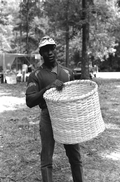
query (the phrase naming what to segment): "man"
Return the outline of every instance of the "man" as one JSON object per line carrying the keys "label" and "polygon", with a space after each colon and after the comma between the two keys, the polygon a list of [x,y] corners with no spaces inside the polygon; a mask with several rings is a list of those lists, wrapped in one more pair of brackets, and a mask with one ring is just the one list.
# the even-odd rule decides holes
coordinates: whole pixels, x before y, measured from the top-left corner
{"label": "man", "polygon": [[[73,75],[72,71],[67,68],[64,68],[57,63],[56,58],[56,44],[54,40],[48,36],[44,36],[46,37],[43,37],[39,45],[39,52],[42,57],[43,57],[44,63],[35,71],[30,74],[28,82],[28,87],[26,91],[26,102],[27,106],[31,108],[37,105],[39,105],[41,112],[40,130],[41,140],[42,149],[41,152],[41,170],[43,182],[52,182],[52,159],[54,150],[54,146],[55,142],[53,137],[53,133],[49,114],[44,98],[43,100],[43,95],[45,91],[55,86],[58,90],[62,90],[64,83],[73,79]],[[82,175],[82,163],[80,153],[79,144],[72,145],[68,145],[64,144],[65,151],[70,163],[71,167],[72,174],[74,182],[83,182]]]}

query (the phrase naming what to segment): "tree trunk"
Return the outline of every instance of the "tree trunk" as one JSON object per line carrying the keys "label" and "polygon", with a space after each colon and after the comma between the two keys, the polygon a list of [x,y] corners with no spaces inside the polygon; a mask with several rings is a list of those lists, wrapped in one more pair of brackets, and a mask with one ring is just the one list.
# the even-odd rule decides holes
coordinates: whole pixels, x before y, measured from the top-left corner
{"label": "tree trunk", "polygon": [[67,27],[66,30],[66,67],[70,66],[69,65],[69,27]]}
{"label": "tree trunk", "polygon": [[69,22],[69,16],[68,18],[69,14],[69,0],[68,0],[66,6],[66,67],[70,66],[69,65],[69,25],[68,20]]}
{"label": "tree trunk", "polygon": [[29,32],[29,0],[26,1],[27,5],[26,3],[27,7],[27,11],[26,20],[26,52],[28,55],[29,51],[29,36],[28,38]]}
{"label": "tree trunk", "polygon": [[89,38],[89,11],[88,13],[89,4],[88,0],[82,0],[83,17],[83,21],[84,21],[82,29],[82,73],[81,78],[84,79],[88,79],[90,78],[89,71],[89,59],[88,54]]}
{"label": "tree trunk", "polygon": [[19,29],[20,33],[19,46],[20,47],[19,50],[21,54],[22,50],[21,51],[22,44],[22,23],[21,19],[22,19],[21,6],[21,2],[20,5],[20,22],[21,20],[20,25],[20,31]]}

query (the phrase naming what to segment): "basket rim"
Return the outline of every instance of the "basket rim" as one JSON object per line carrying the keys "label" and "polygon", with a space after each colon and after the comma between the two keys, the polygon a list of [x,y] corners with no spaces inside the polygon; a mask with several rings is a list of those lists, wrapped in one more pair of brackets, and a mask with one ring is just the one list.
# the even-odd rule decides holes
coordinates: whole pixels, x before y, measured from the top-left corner
{"label": "basket rim", "polygon": [[45,100],[51,101],[54,102],[59,102],[57,101],[64,102],[71,102],[76,101],[81,99],[81,100],[86,98],[93,94],[94,94],[94,93],[98,88],[98,86],[96,82],[89,80],[72,80],[74,81],[69,81],[64,83],[65,86],[68,86],[72,84],[85,83],[93,84],[95,87],[92,91],[86,94],[84,94],[81,96],[74,96],[70,98],[69,97],[69,101],[68,99],[59,97],[60,98],[53,98],[52,96],[52,99],[47,97],[48,94],[54,91],[56,91],[56,88],[51,88],[45,92],[43,96]]}

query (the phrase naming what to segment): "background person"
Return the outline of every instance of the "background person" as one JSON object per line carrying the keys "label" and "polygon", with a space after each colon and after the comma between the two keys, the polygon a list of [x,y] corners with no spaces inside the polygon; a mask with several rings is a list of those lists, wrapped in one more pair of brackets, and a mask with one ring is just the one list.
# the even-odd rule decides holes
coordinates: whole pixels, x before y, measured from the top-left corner
{"label": "background person", "polygon": [[27,64],[24,63],[22,66],[22,81],[25,82],[26,80],[26,75],[28,67]]}
{"label": "background person", "polygon": [[[44,36],[46,37],[43,37],[39,45],[39,52],[42,57],[43,57],[44,63],[36,70],[30,74],[28,82],[28,86],[26,92],[26,102],[27,106],[31,108],[37,105],[39,105],[39,106],[41,110],[40,131],[42,149],[41,152],[41,170],[43,182],[52,182],[52,162],[55,142],[53,136],[53,132],[50,119],[49,112],[47,108],[46,103],[43,97],[44,92],[52,87],[56,87],[60,91],[63,87],[65,82],[72,80],[73,80],[73,73],[70,69],[63,67],[57,63],[56,58],[56,44],[54,40],[48,36]],[[73,179],[74,182],[83,182],[82,168],[82,164],[79,144],[64,144],[65,151],[70,163]]]}

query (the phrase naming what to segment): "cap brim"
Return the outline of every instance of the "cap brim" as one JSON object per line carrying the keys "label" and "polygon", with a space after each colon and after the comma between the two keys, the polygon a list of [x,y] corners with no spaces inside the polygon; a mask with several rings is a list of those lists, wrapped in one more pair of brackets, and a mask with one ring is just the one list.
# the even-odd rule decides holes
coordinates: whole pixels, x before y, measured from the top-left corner
{"label": "cap brim", "polygon": [[38,47],[40,48],[44,47],[48,45],[52,45],[56,46],[56,44],[52,43],[54,44],[50,43],[45,43],[47,44],[41,45]]}

